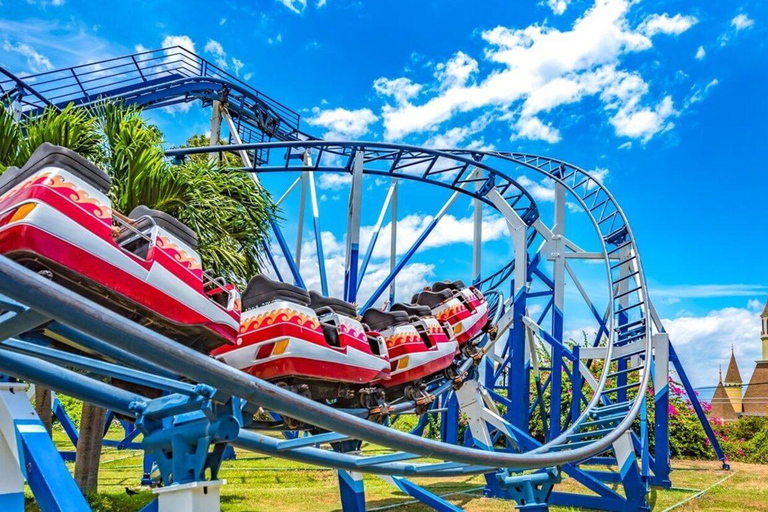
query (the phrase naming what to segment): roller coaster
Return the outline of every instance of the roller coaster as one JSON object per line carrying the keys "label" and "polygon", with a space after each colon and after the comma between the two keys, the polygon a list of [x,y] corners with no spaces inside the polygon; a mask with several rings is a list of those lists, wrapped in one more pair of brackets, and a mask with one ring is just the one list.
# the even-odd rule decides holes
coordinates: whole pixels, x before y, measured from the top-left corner
{"label": "roller coaster", "polygon": [[[288,185],[276,201],[282,212],[299,211],[295,221],[271,220],[272,241],[263,247],[275,288],[300,297],[311,285],[322,293],[311,298],[337,314],[348,304],[363,303],[349,317],[374,309],[395,322],[403,272],[425,249],[425,243],[454,204],[464,200],[472,212],[471,285],[446,296],[481,297],[487,307],[487,325],[456,351],[449,371],[433,373],[420,382],[419,392],[389,394],[376,404],[312,396],[282,382],[245,371],[190,347],[183,335],[157,331],[151,322],[126,315],[11,255],[11,249],[0,249],[0,434],[0,504],[23,511],[25,481],[43,510],[89,510],[23,391],[30,382],[106,408],[132,423],[126,443],[141,435],[141,447],[160,475],[156,498],[146,510],[219,510],[220,467],[228,446],[337,470],[343,511],[366,510],[362,473],[378,475],[410,496],[437,510],[459,510],[454,504],[411,481],[415,478],[485,475],[487,496],[515,501],[519,509],[544,510],[553,505],[604,510],[650,510],[647,495],[651,486],[670,487],[668,365],[673,364],[725,469],[726,461],[650,298],[637,243],[624,212],[599,177],[562,160],[515,152],[416,147],[395,143],[322,140],[301,130],[299,114],[198,56],[176,46],[20,78],[5,69],[0,75],[0,98],[20,116],[38,116],[45,108],[88,107],[108,99],[151,109],[197,101],[212,109],[212,146],[169,149],[166,156],[179,161],[202,154],[214,159],[225,152],[238,154],[243,165],[228,172],[244,172],[265,188]],[[316,180],[331,174],[349,187],[342,284],[328,277]],[[397,228],[414,193],[447,200],[406,249],[398,243]],[[501,219],[513,251],[506,257],[482,257],[490,246],[482,231],[487,218]],[[576,301],[595,327],[587,343],[570,341],[565,322]],[[361,252],[362,221],[375,201],[371,185],[386,193],[374,226],[367,228],[368,248]],[[390,213],[388,265],[371,263],[387,251],[375,248]],[[314,253],[308,260],[304,224],[308,199],[313,223]],[[419,422],[410,433],[392,428],[401,417],[417,414]],[[564,474],[587,490],[585,494],[557,490]],[[0,218],[0,224],[36,214],[18,209]],[[433,418],[439,419],[438,440],[423,436]],[[552,192],[546,201],[529,191],[532,182]],[[361,448],[364,441],[387,449],[387,454],[372,454]],[[229,144],[218,145],[221,121],[229,127]],[[466,328],[456,323],[444,328],[449,337]],[[420,309],[399,305],[403,319]],[[201,274],[205,287],[221,282]],[[288,242],[289,229],[296,238],[295,251]],[[428,292],[436,294],[448,285],[436,284]]]}

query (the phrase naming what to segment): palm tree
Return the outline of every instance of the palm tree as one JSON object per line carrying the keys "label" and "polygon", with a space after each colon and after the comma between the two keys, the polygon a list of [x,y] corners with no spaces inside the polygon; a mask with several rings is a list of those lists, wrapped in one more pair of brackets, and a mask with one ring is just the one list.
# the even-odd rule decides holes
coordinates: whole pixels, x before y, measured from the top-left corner
{"label": "palm tree", "polygon": [[0,104],[0,172],[11,166],[22,166],[38,146],[45,141],[72,149],[98,165],[100,159],[102,139],[97,128],[96,119],[85,110],[76,108],[71,105],[60,111],[54,108],[48,108],[39,117],[17,120],[11,111]]}
{"label": "palm tree", "polygon": [[[206,158],[194,158],[181,165],[172,165],[165,159],[162,144],[162,135],[157,128],[147,123],[137,108],[124,108],[114,104],[106,104],[97,111],[100,125],[108,142],[105,153],[106,167],[113,179],[112,194],[113,206],[125,213],[142,204],[171,214],[192,228],[199,236],[199,251],[206,267],[221,275],[241,284],[260,270],[262,242],[268,238],[269,222],[275,214],[275,208],[268,194],[244,173],[223,171]],[[227,155],[223,163],[233,162],[236,157]],[[191,137],[189,142],[196,143],[204,136]]]}
{"label": "palm tree", "polygon": [[[90,111],[69,106],[62,110],[48,109],[38,118],[17,121],[10,112],[0,105],[0,172],[12,165],[22,165],[40,143],[49,142],[71,148],[106,170],[112,178],[111,199],[115,209],[127,213],[140,204],[172,214],[196,231],[200,241],[198,249],[205,267],[240,284],[259,271],[261,259],[260,247],[267,238],[270,218],[274,216],[275,209],[269,195],[244,174],[222,171],[205,159],[193,159],[182,165],[171,165],[164,156],[162,133],[144,119],[139,109],[108,103]],[[75,479],[84,494],[96,492],[105,413],[103,409],[86,403],[83,407],[76,456]],[[43,395],[38,401],[39,408],[50,402],[49,394],[47,403]],[[47,412],[40,410],[42,418]]]}

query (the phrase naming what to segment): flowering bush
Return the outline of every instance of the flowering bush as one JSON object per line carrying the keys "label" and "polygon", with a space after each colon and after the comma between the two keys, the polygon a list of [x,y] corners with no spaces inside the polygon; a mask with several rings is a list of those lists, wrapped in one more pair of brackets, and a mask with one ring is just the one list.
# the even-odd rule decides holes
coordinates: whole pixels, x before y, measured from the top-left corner
{"label": "flowering bush", "polygon": [[[670,378],[669,386],[670,396],[669,412],[670,442],[671,456],[676,457],[703,458],[714,458],[715,454],[710,442],[700,424],[692,404],[684,389]],[[756,463],[768,464],[768,418],[754,417],[743,417],[728,423],[716,417],[709,420],[720,445],[729,460],[733,460]],[[709,415],[712,409],[709,403],[701,402],[703,411]]]}

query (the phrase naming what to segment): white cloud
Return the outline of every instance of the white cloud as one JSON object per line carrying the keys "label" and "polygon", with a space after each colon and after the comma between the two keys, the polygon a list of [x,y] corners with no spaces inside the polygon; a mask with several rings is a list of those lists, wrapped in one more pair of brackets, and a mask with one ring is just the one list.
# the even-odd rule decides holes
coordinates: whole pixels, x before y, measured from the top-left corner
{"label": "white cloud", "polygon": [[592,178],[593,178],[598,182],[602,184],[607,180],[609,174],[609,170],[605,168],[596,168],[588,172]]}
{"label": "white cloud", "polygon": [[703,46],[699,46],[695,55],[696,60],[702,60],[704,59],[706,55],[706,51]]}
{"label": "white cloud", "polygon": [[16,53],[26,58],[26,62],[31,72],[36,73],[52,70],[53,66],[49,59],[30,45],[25,43],[19,42],[13,45],[10,41],[5,40],[2,47],[4,51],[9,52]]}
{"label": "white cloud", "polygon": [[[574,103],[589,95],[601,95],[618,135],[648,141],[653,135],[674,126],[666,120],[676,114],[670,97],[664,97],[655,105],[642,104],[649,88],[638,73],[618,69],[624,55],[652,48],[651,36],[658,34],[680,33],[695,22],[695,17],[660,15],[647,17],[641,29],[632,29],[627,18],[628,11],[634,3],[628,0],[596,0],[594,6],[575,21],[571,29],[564,31],[544,25],[532,25],[522,29],[499,27],[482,32],[482,38],[487,42],[482,63],[496,67],[481,71],[478,59],[459,50],[447,62],[436,65],[434,84],[417,84],[406,78],[379,78],[373,85],[378,94],[392,97],[394,102],[381,108],[386,139],[401,139],[411,134],[432,130],[459,114],[479,109],[508,111],[517,101],[523,101],[522,118],[511,127],[521,136],[556,141],[560,135],[550,124],[532,116],[540,112],[547,112],[559,106]],[[600,94],[603,90],[621,87],[630,75],[641,86],[634,89],[630,95]],[[509,119],[498,115],[497,120]]]}
{"label": "white cloud", "polygon": [[214,56],[216,65],[223,69],[228,69],[227,56],[225,51],[222,45],[217,40],[209,39],[204,48],[204,51]]}
{"label": "white cloud", "polygon": [[268,44],[272,45],[281,43],[283,39],[281,33],[279,33],[274,37],[268,37],[267,40]]}
{"label": "white cloud", "polygon": [[742,374],[742,378],[746,383],[753,368],[753,361],[760,358],[760,323],[758,314],[750,309],[730,307],[709,312],[706,316],[693,316],[688,314],[672,319],[664,319],[662,322],[679,354],[687,373],[695,386],[713,386],[717,384],[718,365],[727,365],[733,344]]}
{"label": "white cloud", "polygon": [[561,139],[560,132],[549,124],[545,125],[541,120],[536,117],[521,117],[516,125],[517,135],[512,138],[525,138],[533,140],[542,140],[551,143],[558,143]]}
{"label": "white cloud", "polygon": [[316,107],[312,111],[315,116],[305,120],[309,124],[322,127],[326,129],[325,138],[329,140],[347,140],[359,138],[367,133],[370,125],[379,119],[370,109],[349,110],[342,108],[323,110]]}
{"label": "white cloud", "polygon": [[307,5],[307,0],[276,0],[295,13],[299,14],[303,12]]}
{"label": "white cloud", "polygon": [[479,133],[487,127],[492,120],[492,116],[488,115],[483,115],[473,120],[472,122],[451,128],[447,130],[438,132],[423,144],[427,147],[442,149],[456,148],[463,145],[470,148],[474,147],[478,149],[485,145],[480,141],[473,141],[466,145],[463,144],[466,139]]}
{"label": "white cloud", "polygon": [[567,7],[571,0],[547,0],[547,6],[552,10],[554,14],[558,15],[562,15],[565,11]]}
{"label": "white cloud", "polygon": [[240,70],[244,67],[244,63],[240,60],[236,58],[233,57],[231,60],[233,69],[236,75],[239,76]]}
{"label": "white cloud", "polygon": [[691,95],[687,101],[688,105],[693,104],[703,101],[709,94],[711,89],[718,85],[719,83],[718,79],[713,79],[705,85],[696,84],[692,89]]}
{"label": "white cloud", "polygon": [[204,48],[204,52],[210,53],[217,57],[226,58],[226,53],[223,48],[223,47],[217,40],[209,39]]}
{"label": "white cloud", "polygon": [[324,7],[327,3],[327,0],[318,0],[315,5],[318,8]]}
{"label": "white cloud", "polygon": [[679,35],[689,29],[699,21],[695,16],[686,16],[679,14],[670,17],[668,14],[665,13],[660,15],[656,14],[650,16],[645,19],[637,29],[649,36],[653,36],[657,34]]}
{"label": "white cloud", "polygon": [[738,31],[746,29],[752,27],[754,24],[754,20],[747,15],[742,13],[734,17],[731,21],[731,25]]}
{"label": "white cloud", "polygon": [[555,194],[554,185],[548,180],[539,182],[535,181],[524,175],[520,175],[516,180],[536,201],[547,202],[552,202],[555,198]]}
{"label": "white cloud", "polygon": [[374,81],[373,87],[377,93],[383,96],[392,96],[398,104],[402,104],[418,95],[422,88],[422,85],[413,83],[409,78],[403,77],[392,79],[381,77]]}
{"label": "white cloud", "polygon": [[192,53],[196,53],[195,47],[194,43],[190,37],[186,35],[172,35],[170,36],[166,36],[161,43],[161,47],[166,48],[176,46],[178,46]]}
{"label": "white cloud", "polygon": [[317,180],[317,184],[320,189],[336,191],[348,187],[351,182],[352,178],[351,174],[343,173],[330,173],[326,172],[320,174]]}
{"label": "white cloud", "polygon": [[640,99],[648,92],[648,84],[636,73],[619,72],[616,79],[601,93],[601,97],[605,103],[607,111],[615,111],[614,115],[609,120],[618,135],[634,138],[639,138],[644,142],[650,140],[655,134],[673,127],[673,123],[666,121],[671,117],[679,114],[674,108],[671,96],[666,96],[654,107],[641,106]]}
{"label": "white cloud", "polygon": [[222,17],[219,23],[219,26],[222,26],[226,24],[227,20],[227,19],[225,16],[223,19]]}

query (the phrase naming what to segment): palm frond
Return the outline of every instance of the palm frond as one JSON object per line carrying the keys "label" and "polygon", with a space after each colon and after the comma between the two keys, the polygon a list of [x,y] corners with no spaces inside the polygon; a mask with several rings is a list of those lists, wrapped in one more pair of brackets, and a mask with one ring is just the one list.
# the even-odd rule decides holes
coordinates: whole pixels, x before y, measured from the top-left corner
{"label": "palm frond", "polygon": [[46,109],[42,114],[36,117],[26,119],[22,126],[25,136],[19,145],[18,161],[25,162],[36,148],[44,142],[66,147],[75,151],[85,158],[97,163],[101,160],[102,140],[97,127],[95,118],[86,109],[76,108],[71,104],[60,111],[51,107]]}
{"label": "palm frond", "polygon": [[7,167],[17,164],[19,147],[22,136],[21,129],[14,117],[12,112],[4,106],[0,104],[0,167],[4,171]]}

